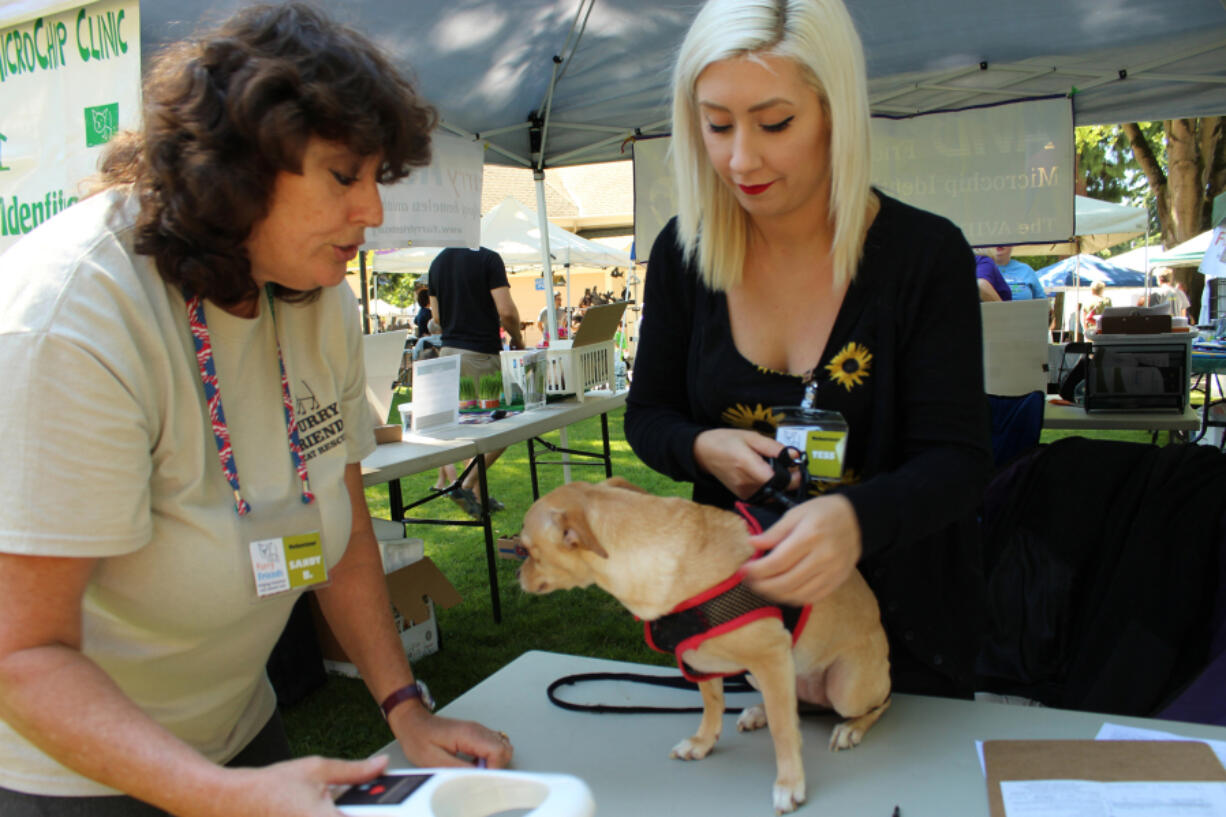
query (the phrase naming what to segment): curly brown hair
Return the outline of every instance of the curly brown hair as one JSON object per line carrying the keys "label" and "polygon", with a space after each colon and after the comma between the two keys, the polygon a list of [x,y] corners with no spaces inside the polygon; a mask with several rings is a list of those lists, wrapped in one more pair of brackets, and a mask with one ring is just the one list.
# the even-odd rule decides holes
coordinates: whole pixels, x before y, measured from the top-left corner
{"label": "curly brown hair", "polygon": [[[384,184],[397,181],[430,161],[430,134],[437,121],[437,114],[370,40],[302,3],[247,7],[210,32],[168,47],[156,57],[145,79],[143,132],[118,136],[99,166],[103,186],[132,184],[141,202],[135,245],[138,253],[152,256],[164,281],[227,307],[258,295],[245,245],[253,226],[267,215],[275,177],[281,171],[300,173],[306,144],[312,136],[341,143],[360,156],[382,155],[376,181]],[[318,291],[304,293],[277,286],[276,295],[286,300],[312,299]]]}

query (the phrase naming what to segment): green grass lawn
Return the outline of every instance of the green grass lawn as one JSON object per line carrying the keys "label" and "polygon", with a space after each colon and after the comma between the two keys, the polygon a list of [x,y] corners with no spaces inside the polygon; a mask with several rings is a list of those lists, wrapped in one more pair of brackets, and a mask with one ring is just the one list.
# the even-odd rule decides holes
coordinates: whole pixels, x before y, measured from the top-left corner
{"label": "green grass lawn", "polygon": [[[446,704],[529,649],[659,664],[671,664],[667,657],[651,651],[643,642],[641,625],[607,594],[595,588],[535,596],[521,592],[514,576],[519,562],[498,559],[503,622],[493,623],[483,536],[481,528],[418,526],[409,528],[409,535],[424,538],[427,552],[463,596],[462,604],[438,612],[442,649],[414,663],[414,671],[427,682],[440,705]],[[326,685],[283,712],[294,753],[356,758],[371,754],[392,738],[361,681],[329,676]],[[525,443],[509,448],[489,472],[491,493],[507,506],[493,517],[496,537],[516,533],[532,500]],[[659,495],[689,495],[689,485],[667,479],[643,465],[631,451],[622,432],[622,410],[608,416],[615,473]],[[598,451],[601,439],[599,417],[569,427],[569,448]],[[1046,443],[1071,435],[1145,443],[1151,442],[1148,432],[1078,432],[1044,431],[1041,440]],[[405,499],[424,496],[436,477],[432,472],[401,480]],[[427,505],[421,512],[437,518],[468,519],[460,509],[444,498]],[[373,515],[388,518],[387,489],[383,486],[366,491]],[[554,466],[539,466],[542,495],[562,483],[562,468]],[[594,481],[604,478],[600,467],[574,467],[572,478]],[[509,691],[509,706],[521,695],[544,695],[544,689]],[[546,439],[558,441],[556,432]]]}

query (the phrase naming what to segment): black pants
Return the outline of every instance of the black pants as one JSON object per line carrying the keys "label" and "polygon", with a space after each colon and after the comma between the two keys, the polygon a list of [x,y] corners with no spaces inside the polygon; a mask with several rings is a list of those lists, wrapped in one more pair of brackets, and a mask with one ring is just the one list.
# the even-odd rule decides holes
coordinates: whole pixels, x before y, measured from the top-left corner
{"label": "black pants", "polygon": [[[167,813],[140,800],[124,795],[70,797],[28,794],[0,788],[0,814],[4,817],[169,817]],[[262,767],[291,758],[290,748],[279,712],[273,715],[257,736],[226,766],[231,767]]]}

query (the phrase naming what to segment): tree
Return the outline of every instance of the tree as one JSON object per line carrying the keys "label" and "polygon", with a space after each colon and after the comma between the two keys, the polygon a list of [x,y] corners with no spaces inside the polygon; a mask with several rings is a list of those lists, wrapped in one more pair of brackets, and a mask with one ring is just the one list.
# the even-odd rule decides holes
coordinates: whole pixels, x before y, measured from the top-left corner
{"label": "tree", "polygon": [[1164,246],[1168,248],[1187,240],[1211,227],[1212,199],[1226,189],[1226,139],[1223,116],[1197,119],[1175,119],[1162,123],[1162,143],[1158,144],[1152,123],[1126,123],[1122,127],[1155,201]]}
{"label": "tree", "polygon": [[[1226,190],[1226,119],[1219,117],[1126,123],[1120,126],[1097,126],[1078,128],[1076,134],[1077,166],[1076,182],[1077,192],[1110,201],[1118,201],[1121,196],[1134,204],[1143,204],[1156,216],[1163,246],[1170,248],[1210,228],[1213,198]],[[1185,284],[1194,310],[1198,309],[1204,280],[1194,269],[1180,268],[1175,271],[1177,280]]]}
{"label": "tree", "polygon": [[1123,129],[1117,125],[1095,125],[1075,128],[1075,159],[1077,171],[1074,176],[1075,194],[1110,202],[1128,201],[1139,204],[1144,199],[1145,187],[1144,178],[1137,171],[1131,155],[1131,148]]}
{"label": "tree", "polygon": [[376,276],[378,297],[383,300],[398,307],[410,307],[415,303],[416,291],[416,282],[420,276],[412,273],[381,273]]}

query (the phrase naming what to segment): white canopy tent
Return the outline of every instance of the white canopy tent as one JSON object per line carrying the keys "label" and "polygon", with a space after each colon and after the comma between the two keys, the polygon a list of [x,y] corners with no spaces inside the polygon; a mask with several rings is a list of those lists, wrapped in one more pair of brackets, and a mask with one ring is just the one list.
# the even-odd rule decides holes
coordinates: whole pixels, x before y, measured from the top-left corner
{"label": "white canopy tent", "polygon": [[1152,255],[1149,262],[1151,267],[1158,266],[1174,267],[1185,266],[1200,267],[1213,235],[1214,230],[1208,230],[1170,249]]}
{"label": "white canopy tent", "polygon": [[[328,5],[330,13],[372,35],[417,77],[424,94],[440,108],[445,127],[461,134],[478,134],[490,149],[487,162],[553,166],[626,158],[625,138],[667,131],[671,59],[699,4],[696,0],[451,0],[445,3],[408,0],[351,0]],[[847,3],[865,42],[873,113],[900,115],[1072,92],[1077,125],[1226,113],[1226,11],[1221,0],[1031,0],[1023,4],[956,0],[857,0]],[[225,17],[244,0],[142,0],[142,40],[146,54],[187,35],[203,21]],[[16,0],[14,12],[48,0]],[[541,137],[534,148],[532,130]]]}
{"label": "white canopy tent", "polygon": [[[329,8],[334,15],[375,37],[418,82],[425,96],[439,107],[446,130],[481,140],[487,147],[486,161],[533,167],[537,172],[537,213],[545,231],[543,167],[627,158],[627,144],[637,137],[668,132],[669,74],[674,53],[699,4],[693,0],[451,0],[445,3],[407,0],[352,0]],[[1026,3],[984,3],[980,0],[857,0],[848,4],[865,44],[873,112],[895,116],[1058,94],[1072,96],[1076,125],[1226,113],[1226,0],[1030,0]],[[188,36],[202,21],[225,17],[244,0],[142,0],[143,53],[154,54],[160,45]],[[49,0],[16,0],[19,12]]]}
{"label": "white canopy tent", "polygon": [[[512,197],[507,197],[481,219],[481,244],[499,253],[507,266],[541,266],[544,249],[537,215]],[[633,262],[628,255],[574,234],[552,223],[548,223],[549,251],[552,262],[565,265],[604,267],[631,267]],[[440,249],[423,247],[376,253],[373,270],[378,273],[425,273]]]}
{"label": "white canopy tent", "polygon": [[[544,167],[626,158],[633,138],[667,132],[670,68],[673,55],[699,4],[694,0],[353,0],[329,4],[329,12],[379,41],[441,112],[443,129],[482,141],[488,161],[533,167],[537,172],[538,218],[545,223],[543,172]],[[1226,114],[1226,0],[1029,0],[1025,3],[984,3],[980,0],[857,0],[848,4],[865,43],[873,113],[897,116],[1058,94],[1072,97],[1075,125]],[[141,0],[141,51],[147,58],[165,44],[190,36],[195,29],[229,15],[248,0]],[[0,13],[0,28],[70,3],[60,0],[11,0]]]}
{"label": "white canopy tent", "polygon": [[1146,272],[1149,268],[1151,258],[1161,251],[1161,246],[1141,245],[1118,255],[1111,256],[1108,260],[1114,265],[1141,272]]}
{"label": "white canopy tent", "polygon": [[370,303],[370,310],[371,314],[382,317],[400,317],[409,316],[411,309],[394,305],[379,298],[375,298]]}
{"label": "white canopy tent", "polygon": [[1145,233],[1147,226],[1147,211],[1143,208],[1111,203],[1077,195],[1074,202],[1074,239],[1068,242],[1014,246],[1013,255],[1058,255],[1091,254],[1118,244]]}
{"label": "white canopy tent", "polygon": [[1210,243],[1214,230],[1208,230],[1168,250],[1163,250],[1160,246],[1146,247],[1138,247],[1116,256],[1112,256],[1109,260],[1112,264],[1139,271],[1146,271],[1158,266],[1176,267],[1181,266],[1200,266]]}

